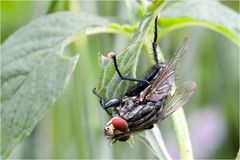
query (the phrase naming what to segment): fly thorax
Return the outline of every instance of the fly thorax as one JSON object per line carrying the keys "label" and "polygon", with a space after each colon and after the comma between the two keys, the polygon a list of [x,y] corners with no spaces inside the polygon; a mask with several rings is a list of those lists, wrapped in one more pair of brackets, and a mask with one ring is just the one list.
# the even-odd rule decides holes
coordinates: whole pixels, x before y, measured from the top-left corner
{"label": "fly thorax", "polygon": [[120,107],[119,108],[118,113],[119,111],[119,116],[123,117],[126,120],[128,120],[130,115],[131,118],[131,112],[137,108],[139,107],[137,106],[139,106],[137,101],[137,97],[126,97],[128,98],[124,99],[123,105]]}

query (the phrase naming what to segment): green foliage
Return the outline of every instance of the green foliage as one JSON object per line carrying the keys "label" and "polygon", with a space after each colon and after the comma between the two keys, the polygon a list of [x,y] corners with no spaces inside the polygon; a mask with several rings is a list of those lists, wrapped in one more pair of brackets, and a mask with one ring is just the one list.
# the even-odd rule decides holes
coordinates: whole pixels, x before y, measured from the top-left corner
{"label": "green foliage", "polygon": [[[138,28],[138,29],[134,37],[132,42],[129,46],[129,47],[123,50],[122,53],[118,54],[118,62],[119,68],[124,75],[134,75],[136,72],[136,68],[138,60],[138,57],[144,41],[147,35],[151,25],[157,13],[157,10],[152,13],[149,13],[149,16],[145,17],[145,18]],[[110,61],[105,57],[101,56],[100,58],[99,56],[99,61],[100,67],[98,84],[97,89],[100,94],[105,96],[106,98],[117,97],[121,97],[123,93],[125,93],[129,87],[130,83],[128,82],[122,81],[119,79],[117,74],[114,69],[113,63]]]}
{"label": "green foliage", "polygon": [[[104,18],[83,13],[79,13],[61,12],[40,18],[21,28],[7,39],[1,46],[1,140],[1,157],[6,158],[17,144],[25,139],[30,133],[49,108],[57,99],[61,101],[58,97],[69,82],[78,60],[78,55],[72,57],[63,53],[65,48],[69,43],[82,36],[103,33],[109,33],[120,34],[130,38],[136,30],[136,24],[123,24],[114,23]],[[138,28],[130,44],[118,54],[118,62],[121,72],[125,75],[136,76],[136,70],[141,49],[146,43],[146,39],[149,39],[149,32],[152,26],[154,18],[159,14],[160,37],[170,32],[182,27],[195,26],[203,26],[213,30],[227,37],[233,42],[239,46],[239,27],[238,23],[239,15],[233,11],[216,2],[209,5],[203,2],[189,2],[167,3],[163,1],[156,1],[145,8],[142,4],[138,4],[126,1],[129,10],[131,22],[135,23],[138,19],[143,19]],[[100,66],[97,87],[98,92],[108,98],[117,97],[121,97],[133,83],[120,81],[111,62],[105,57],[99,54],[99,64]],[[188,135],[188,129],[182,110],[172,116],[181,154],[183,159],[192,159],[191,144]],[[161,159],[170,159],[158,128],[154,128],[153,130],[144,132],[141,138],[151,149],[156,156]],[[64,10],[71,10],[73,1],[61,3],[64,5]],[[54,12],[58,1],[53,1],[47,13]],[[73,77],[74,84],[73,89],[79,88],[75,77]],[[90,138],[87,148],[91,149],[93,145]],[[85,95],[80,92],[81,100],[84,101]],[[88,109],[80,108],[82,112],[86,113]],[[86,142],[86,140],[79,138],[77,139]],[[80,81],[85,81],[83,76]],[[82,85],[82,90],[84,90],[85,85]],[[83,144],[80,148],[86,148]],[[146,13],[144,18],[142,13]],[[85,130],[90,130],[86,126]],[[86,58],[86,54],[82,59]],[[90,72],[89,76],[93,76]]]}
{"label": "green foliage", "polygon": [[[148,130],[144,132],[137,135],[137,139],[138,137],[145,145],[149,147],[154,154],[160,159],[169,160],[171,159],[169,154],[167,150],[160,131],[158,127],[156,125],[150,130]],[[190,154],[191,156],[191,153]]]}
{"label": "green foliage", "polygon": [[[70,57],[63,54],[63,50],[73,39],[78,34],[84,34],[86,30],[92,27],[98,27],[106,25],[107,21],[101,18],[84,14],[62,13],[56,14],[41,18],[21,29],[4,42],[2,46],[1,80],[1,88],[2,92],[1,97],[1,104],[2,123],[1,127],[2,133],[1,150],[1,154],[3,158],[7,156],[17,143],[23,140],[32,130],[36,124],[42,117],[49,107],[53,104],[68,82],[78,59],[78,56]],[[88,15],[88,19],[84,18]]]}
{"label": "green foliage", "polygon": [[161,14],[162,18],[159,24],[163,29],[162,34],[164,34],[170,31],[175,30],[182,27],[195,26],[200,26],[208,28],[220,33],[227,37],[237,45],[240,46],[240,36],[239,38],[240,31],[239,20],[240,16],[234,11],[220,4],[219,2],[215,1],[207,3],[205,2],[198,2],[197,6],[196,3],[192,1],[186,2],[179,2],[164,9]]}

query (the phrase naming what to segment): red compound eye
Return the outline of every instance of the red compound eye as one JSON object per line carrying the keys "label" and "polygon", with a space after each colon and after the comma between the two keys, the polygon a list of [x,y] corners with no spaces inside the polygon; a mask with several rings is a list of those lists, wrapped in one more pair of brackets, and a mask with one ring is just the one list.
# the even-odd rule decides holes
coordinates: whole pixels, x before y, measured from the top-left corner
{"label": "red compound eye", "polygon": [[120,117],[116,117],[112,118],[112,124],[114,127],[114,128],[123,132],[128,130],[128,124],[125,120]]}

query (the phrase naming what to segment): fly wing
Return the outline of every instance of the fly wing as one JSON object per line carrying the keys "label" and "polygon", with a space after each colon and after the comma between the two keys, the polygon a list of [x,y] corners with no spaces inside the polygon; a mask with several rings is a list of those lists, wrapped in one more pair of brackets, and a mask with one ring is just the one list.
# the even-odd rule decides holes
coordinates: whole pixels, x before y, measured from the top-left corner
{"label": "fly wing", "polygon": [[179,108],[183,106],[189,99],[192,95],[196,89],[196,84],[197,83],[189,81],[191,82],[186,82],[181,86],[176,89],[173,95],[168,98],[164,106],[158,111],[157,116],[158,121],[167,118],[169,116]]}
{"label": "fly wing", "polygon": [[183,56],[186,51],[187,38],[185,38],[176,52],[174,56],[168,64],[163,65],[163,66],[160,70],[157,77],[154,79],[152,84],[146,89],[141,93],[140,98],[141,101],[159,101],[166,97],[170,94],[172,85],[174,82],[174,76],[179,63],[181,60]]}

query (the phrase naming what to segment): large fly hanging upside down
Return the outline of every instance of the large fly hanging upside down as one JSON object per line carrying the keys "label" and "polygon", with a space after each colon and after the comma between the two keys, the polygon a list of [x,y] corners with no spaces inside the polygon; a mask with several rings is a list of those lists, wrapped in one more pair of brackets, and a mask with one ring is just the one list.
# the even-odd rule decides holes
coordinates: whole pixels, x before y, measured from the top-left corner
{"label": "large fly hanging upside down", "polygon": [[[194,82],[186,82],[182,85],[176,88],[174,93],[172,93],[176,71],[179,63],[183,56],[186,51],[186,46],[187,38],[185,38],[176,52],[174,56],[169,63],[164,63],[159,61],[157,51],[157,40],[158,34],[157,21],[157,17],[155,20],[154,34],[154,38],[152,44],[153,51],[153,55],[155,63],[147,74],[143,79],[138,79],[136,78],[123,76],[118,68],[116,56],[115,52],[110,52],[107,56],[113,60],[115,69],[121,80],[136,81],[137,83],[127,91],[122,99],[113,98],[109,100],[107,100],[103,97],[97,93],[96,89],[93,90],[93,93],[99,97],[100,103],[103,109],[110,115],[111,119],[105,126],[105,135],[112,143],[118,140],[121,141],[127,141],[132,133],[144,130],[153,128],[153,125],[163,120],[169,116],[179,108],[184,105],[195,91],[196,85]],[[109,108],[114,108],[110,113]]]}

